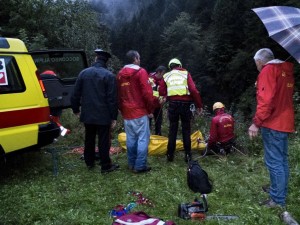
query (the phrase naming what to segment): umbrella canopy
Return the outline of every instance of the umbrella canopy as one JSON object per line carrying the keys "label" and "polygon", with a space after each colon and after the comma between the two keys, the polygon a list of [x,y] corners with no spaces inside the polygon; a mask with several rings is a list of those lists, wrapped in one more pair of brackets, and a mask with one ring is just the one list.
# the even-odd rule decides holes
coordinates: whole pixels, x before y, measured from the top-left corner
{"label": "umbrella canopy", "polygon": [[258,16],[261,20],[265,26],[268,32],[269,36],[283,47],[292,56],[300,63],[300,9],[292,7],[282,6],[272,6],[270,7],[266,7],[256,8],[252,9]]}

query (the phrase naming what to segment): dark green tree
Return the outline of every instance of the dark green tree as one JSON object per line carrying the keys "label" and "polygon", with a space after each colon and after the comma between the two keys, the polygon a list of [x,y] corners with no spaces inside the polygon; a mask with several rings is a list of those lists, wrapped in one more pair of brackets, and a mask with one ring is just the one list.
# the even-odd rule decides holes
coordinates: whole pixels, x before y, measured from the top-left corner
{"label": "dark green tree", "polygon": [[176,20],[167,27],[165,29],[162,35],[162,44],[164,47],[161,52],[162,59],[165,59],[166,64],[172,58],[176,57],[182,61],[184,67],[185,67],[193,73],[196,73],[199,62],[199,54],[201,46],[201,27],[197,24],[192,22],[190,15],[183,12],[179,14]]}

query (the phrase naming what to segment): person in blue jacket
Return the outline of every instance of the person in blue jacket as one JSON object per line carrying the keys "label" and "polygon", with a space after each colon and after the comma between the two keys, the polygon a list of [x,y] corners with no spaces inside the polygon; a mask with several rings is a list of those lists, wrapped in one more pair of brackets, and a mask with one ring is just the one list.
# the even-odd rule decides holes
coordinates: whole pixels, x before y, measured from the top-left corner
{"label": "person in blue jacket", "polygon": [[80,121],[84,123],[85,129],[84,156],[85,163],[89,169],[93,168],[95,164],[95,152],[96,136],[98,136],[98,146],[100,159],[101,171],[102,173],[109,172],[116,170],[120,166],[117,164],[113,164],[110,158],[109,152],[110,148],[110,135],[111,129],[115,127],[118,114],[116,77],[107,68],[107,61],[111,58],[111,54],[101,49],[95,49],[96,57],[95,62],[92,66],[81,71],[76,82],[73,94],[71,100],[73,113],[80,117]]}

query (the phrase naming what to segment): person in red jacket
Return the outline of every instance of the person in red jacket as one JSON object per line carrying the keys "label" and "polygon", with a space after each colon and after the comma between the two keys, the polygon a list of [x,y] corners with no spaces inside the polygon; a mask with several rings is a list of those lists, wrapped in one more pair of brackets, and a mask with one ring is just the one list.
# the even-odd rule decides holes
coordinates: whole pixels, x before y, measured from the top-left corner
{"label": "person in red jacket", "polygon": [[194,103],[196,106],[197,112],[200,114],[202,110],[202,103],[200,95],[194,83],[191,75],[186,69],[182,68],[181,62],[176,58],[170,60],[169,64],[170,72],[164,74],[163,79],[160,83],[159,92],[159,96],[167,96],[168,106],[169,130],[167,152],[167,160],[171,163],[174,159],[174,155],[176,147],[176,141],[179,122],[179,118],[181,121],[183,142],[185,153],[185,161],[187,162],[192,159],[191,150],[191,125],[192,113],[191,109]]}
{"label": "person in red jacket", "polygon": [[[162,79],[163,79],[163,75],[166,73],[167,69],[165,66],[158,66],[154,73],[149,74],[150,83],[151,83],[153,91],[153,93],[157,93],[158,96],[159,85]],[[155,109],[153,114],[155,131],[155,135],[162,135],[161,128],[163,120],[163,108],[164,107],[160,106]],[[152,118],[150,118],[150,131],[151,129]]]}
{"label": "person in red jacket", "polygon": [[256,98],[257,102],[256,111],[254,116],[252,125],[249,128],[248,132],[251,140],[252,139],[257,136],[260,128],[263,141],[264,149],[264,160],[270,175],[270,179],[269,198],[260,204],[269,207],[285,206],[288,186],[289,173],[288,156],[288,134],[294,131],[294,111],[293,100],[294,86],[293,63],[282,61],[274,58],[273,52],[267,48],[263,48],[256,52],[254,59],[259,73],[256,84]]}
{"label": "person in red jacket", "polygon": [[213,110],[215,114],[215,115],[212,120],[210,128],[210,133],[207,145],[207,149],[211,150],[216,153],[218,153],[225,154],[230,153],[231,149],[234,144],[235,140],[234,127],[234,119],[230,114],[226,113],[225,112],[225,108],[224,104],[220,102],[216,102],[213,106]]}
{"label": "person in red jacket", "polygon": [[158,97],[153,96],[153,91],[148,79],[148,74],[144,68],[140,67],[140,56],[138,52],[134,50],[129,50],[126,55],[129,64],[125,65],[119,72],[117,76],[118,100],[118,106],[124,120],[124,124],[126,135],[126,142],[128,162],[129,169],[137,173],[147,172],[152,169],[147,164],[148,147],[150,139],[150,131],[148,115],[152,114],[154,110],[159,104]]}

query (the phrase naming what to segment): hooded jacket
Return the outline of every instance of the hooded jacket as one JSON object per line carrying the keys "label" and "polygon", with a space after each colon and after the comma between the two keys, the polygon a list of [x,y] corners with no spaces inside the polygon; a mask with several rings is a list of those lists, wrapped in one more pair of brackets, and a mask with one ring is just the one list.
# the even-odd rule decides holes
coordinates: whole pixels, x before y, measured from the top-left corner
{"label": "hooded jacket", "polygon": [[124,119],[135,119],[149,114],[153,112],[156,107],[159,107],[159,102],[157,97],[153,96],[153,92],[152,88],[148,79],[149,78],[148,74],[146,70],[137,65],[131,64],[124,66],[119,72],[117,76],[118,98],[118,105],[122,115]]}
{"label": "hooded jacket", "polygon": [[231,115],[224,112],[224,108],[220,108],[222,109],[217,109],[215,117],[213,117],[210,128],[210,134],[208,142],[208,147],[212,149],[212,146],[218,142],[222,143],[226,143],[227,142],[235,137],[234,132],[234,120],[232,116]]}
{"label": "hooded jacket", "polygon": [[294,112],[293,101],[294,85],[293,64],[288,62],[284,62],[280,60],[276,59],[270,61],[264,65],[257,79],[256,88],[256,95],[257,103],[256,112],[252,122],[259,127],[264,127],[283,132],[294,132]]}

